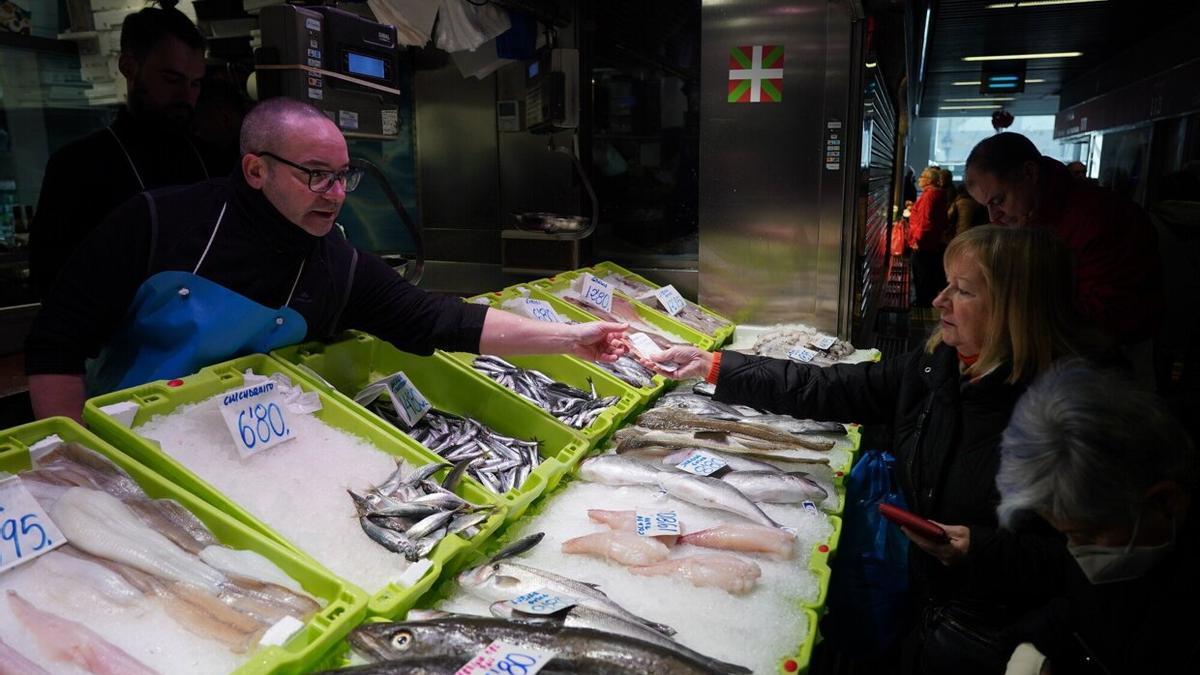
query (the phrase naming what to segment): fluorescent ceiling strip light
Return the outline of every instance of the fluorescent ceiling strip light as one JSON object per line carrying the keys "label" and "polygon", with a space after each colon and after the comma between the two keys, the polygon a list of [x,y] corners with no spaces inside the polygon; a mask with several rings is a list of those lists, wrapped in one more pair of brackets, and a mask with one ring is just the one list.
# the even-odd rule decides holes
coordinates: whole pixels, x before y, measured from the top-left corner
{"label": "fluorescent ceiling strip light", "polygon": [[968,62],[991,61],[1025,60],[1078,57],[1084,54],[1078,51],[1071,51],[1069,52],[1055,52],[1023,54],[993,55],[963,57],[963,61]]}
{"label": "fluorescent ceiling strip light", "polygon": [[[981,85],[981,81],[955,81],[951,83],[954,86],[977,86]],[[1025,79],[1026,84],[1044,83],[1045,79]]]}
{"label": "fluorescent ceiling strip light", "polygon": [[961,106],[940,106],[938,110],[975,110],[998,109],[1004,107],[1000,105],[963,105]]}
{"label": "fluorescent ceiling strip light", "polygon": [[985,8],[990,9],[1002,9],[1025,8],[1044,6],[1060,5],[1079,4],[1087,4],[1107,1],[1105,0],[1024,0],[1016,2],[1010,2],[994,3],[986,5]]}
{"label": "fluorescent ceiling strip light", "polygon": [[950,98],[944,99],[944,102],[958,103],[967,102],[993,102],[1014,101],[1015,97],[990,98]]}
{"label": "fluorescent ceiling strip light", "polygon": [[926,12],[923,33],[919,72],[919,82],[924,82],[926,55],[932,10],[932,6],[929,6]]}

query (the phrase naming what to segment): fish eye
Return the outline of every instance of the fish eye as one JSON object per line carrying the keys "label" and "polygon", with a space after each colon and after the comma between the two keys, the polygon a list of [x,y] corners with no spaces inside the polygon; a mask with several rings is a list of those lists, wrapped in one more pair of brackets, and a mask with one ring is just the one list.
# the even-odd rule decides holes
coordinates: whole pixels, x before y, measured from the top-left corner
{"label": "fish eye", "polygon": [[393,636],[391,642],[392,647],[398,650],[406,650],[411,644],[413,640],[412,634],[408,631],[400,631]]}

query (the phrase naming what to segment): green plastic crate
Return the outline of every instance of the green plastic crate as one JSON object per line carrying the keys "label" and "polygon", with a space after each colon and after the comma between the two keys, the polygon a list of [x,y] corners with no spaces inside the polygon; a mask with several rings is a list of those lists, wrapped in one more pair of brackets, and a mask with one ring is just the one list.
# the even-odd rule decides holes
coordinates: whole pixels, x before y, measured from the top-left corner
{"label": "green plastic crate", "polygon": [[307,366],[338,390],[329,394],[384,432],[409,443],[416,443],[402,431],[353,401],[351,397],[369,382],[401,370],[436,409],[477,419],[503,435],[524,439],[536,438],[542,442],[542,462],[522,485],[501,496],[502,502],[507,505],[509,521],[519,517],[534,499],[557,484],[563,475],[589,452],[588,441],[553,418],[540,408],[478,373],[470,372],[444,354],[422,357],[403,352],[386,342],[364,333],[350,331],[343,339],[330,343],[313,342],[281,349],[271,353],[295,376],[309,380],[312,376],[295,365]]}
{"label": "green plastic crate", "polygon": [[[338,397],[322,392],[275,359],[262,354],[243,357],[205,368],[193,375],[169,382],[159,381],[93,398],[85,404],[84,418],[96,433],[181,487],[273,540],[311,559],[308,554],[250,514],[229,498],[158,447],[156,443],[139,435],[136,428],[154,416],[168,414],[181,406],[201,401],[225,391],[243,386],[244,372],[248,368],[261,375],[286,374],[307,390],[317,390],[323,409],[313,414],[325,423],[366,440],[380,450],[418,466],[439,461],[433,454],[409,439],[386,433],[375,424],[370,414],[356,406],[356,410],[344,404]],[[495,533],[503,523],[505,509],[501,507],[498,513],[483,523],[478,534],[469,540],[457,535],[446,536],[428,556],[433,565],[413,586],[405,587],[392,583],[382,589],[370,589],[369,607],[373,613],[386,616],[402,615],[436,579],[445,565],[456,557],[476,547]],[[140,405],[130,430],[101,411],[101,407],[124,401],[133,401]],[[488,490],[471,480],[463,480],[455,490],[462,497],[476,504],[501,503]],[[445,476],[447,469],[436,475]]]}
{"label": "green plastic crate", "polygon": [[[632,299],[617,291],[615,293],[629,300],[637,313],[647,324],[666,330],[685,339],[689,343],[703,350],[713,351],[719,343],[715,338],[699,332],[690,327],[676,321],[668,316]],[[531,297],[539,297],[543,299],[547,296],[578,309],[553,294],[570,286],[573,281],[581,276],[585,272],[581,270],[558,275],[537,283],[523,285],[531,290]],[[593,320],[596,320],[585,310],[581,310]]]}
{"label": "green plastic crate", "polygon": [[263,648],[252,653],[248,661],[235,671],[238,675],[278,674],[307,672],[326,663],[331,649],[338,649],[351,629],[359,624],[367,612],[367,598],[363,590],[341,580],[320,565],[264,536],[260,532],[209,504],[128,456],[72,420],[56,417],[0,431],[0,469],[16,474],[31,468],[29,446],[53,434],[68,442],[77,442],[105,456],[129,475],[153,499],[173,499],[201,520],[222,544],[235,548],[251,550],[264,556],[301,584],[305,591],[326,603],[325,607],[308,621],[307,625],[284,645]]}
{"label": "green plastic crate", "polygon": [[[655,289],[662,288],[660,284],[655,283],[631,271],[612,262],[602,262],[590,268],[578,271],[583,272],[589,271],[595,275],[601,277],[610,274],[615,274],[638,281]],[[709,335],[716,341],[716,346],[726,345],[730,341],[736,327],[733,321],[697,303],[691,303],[704,313],[722,321],[728,322],[728,324]],[[655,303],[640,303],[648,308],[665,316],[670,316]]]}

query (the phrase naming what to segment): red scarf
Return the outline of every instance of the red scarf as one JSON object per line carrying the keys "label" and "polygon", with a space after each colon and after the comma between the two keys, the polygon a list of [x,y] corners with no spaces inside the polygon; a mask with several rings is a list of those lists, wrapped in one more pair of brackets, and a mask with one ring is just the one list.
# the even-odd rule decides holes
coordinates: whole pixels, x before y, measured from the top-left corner
{"label": "red scarf", "polygon": [[972,366],[977,362],[979,358],[978,354],[970,356],[966,356],[959,352],[958,354],[958,358],[963,365],[968,368]]}

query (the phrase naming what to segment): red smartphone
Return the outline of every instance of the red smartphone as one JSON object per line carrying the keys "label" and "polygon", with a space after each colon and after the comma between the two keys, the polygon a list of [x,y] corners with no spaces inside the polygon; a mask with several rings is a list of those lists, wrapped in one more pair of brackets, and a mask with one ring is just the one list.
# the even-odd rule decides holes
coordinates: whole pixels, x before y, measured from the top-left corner
{"label": "red smartphone", "polygon": [[944,543],[949,541],[949,537],[944,529],[931,521],[905,510],[889,504],[881,503],[877,505],[880,514],[893,523],[906,527],[923,537],[939,542]]}

